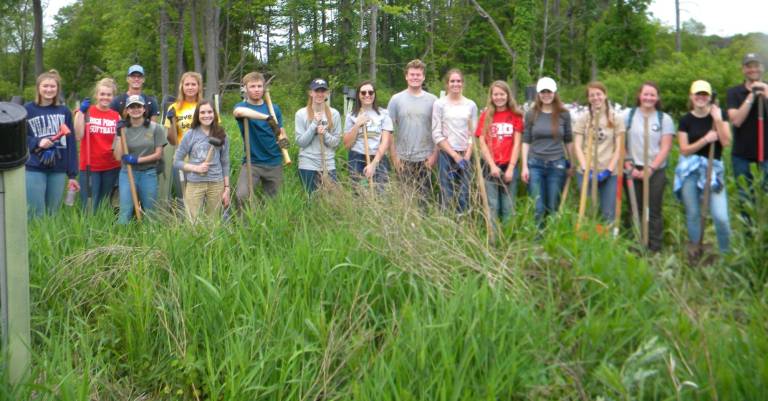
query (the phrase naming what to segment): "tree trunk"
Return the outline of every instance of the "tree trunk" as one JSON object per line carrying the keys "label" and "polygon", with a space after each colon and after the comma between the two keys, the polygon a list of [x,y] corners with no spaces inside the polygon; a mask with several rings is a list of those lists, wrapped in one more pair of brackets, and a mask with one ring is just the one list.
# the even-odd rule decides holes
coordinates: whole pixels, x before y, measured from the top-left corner
{"label": "tree trunk", "polygon": [[265,45],[266,57],[265,63],[271,62],[270,54],[271,38],[270,33],[272,29],[271,19],[272,21],[272,10],[271,6],[267,8],[267,21],[265,27],[266,31]]}
{"label": "tree trunk", "polygon": [[567,13],[569,33],[568,38],[568,47],[570,50],[570,54],[568,66],[569,72],[569,82],[576,82],[576,68],[575,64],[576,58],[574,54],[575,46],[575,16],[574,18],[575,8],[573,1],[569,5]]}
{"label": "tree trunk", "polygon": [[[555,36],[555,73],[558,80],[562,80],[562,64],[561,66],[562,48],[561,43],[562,29],[557,29],[557,32]],[[553,5],[553,17],[557,22],[559,27],[562,27],[561,21],[560,8],[560,0],[554,0]]]}
{"label": "tree trunk", "polygon": [[681,40],[680,17],[680,9],[679,0],[675,0],[675,14],[676,18],[675,43],[675,48],[676,52],[681,52]]}
{"label": "tree trunk", "polygon": [[180,0],[176,5],[178,17],[177,15],[176,36],[176,82],[180,83],[181,75],[185,72],[184,57],[184,16],[186,5],[186,0]]}
{"label": "tree trunk", "polygon": [[513,65],[515,65],[517,57],[515,52],[509,45],[506,39],[504,34],[495,22],[493,18],[484,10],[476,0],[469,0],[473,5],[480,16],[488,21],[496,33],[502,45],[510,57]]}
{"label": "tree trunk", "polygon": [[358,52],[356,61],[357,67],[357,72],[358,76],[362,76],[362,66],[363,48],[362,44],[365,36],[364,28],[365,30],[364,21],[364,0],[359,0],[360,4],[360,38],[358,42]]}
{"label": "tree trunk", "polygon": [[169,19],[166,7],[164,4],[160,6],[160,18],[158,39],[160,46],[160,51],[161,89],[163,100],[169,93],[169,60],[168,37],[168,31]]}
{"label": "tree trunk", "polygon": [[548,0],[543,0],[544,19],[543,24],[542,44],[541,55],[539,62],[538,77],[542,77],[547,46],[547,42],[549,22],[549,9]]}
{"label": "tree trunk", "polygon": [[321,24],[321,39],[324,44],[326,41],[327,19],[326,18],[326,0],[321,0],[320,2]]}
{"label": "tree trunk", "polygon": [[42,74],[44,69],[43,62],[43,13],[41,4],[41,0],[33,0],[34,28],[34,33],[33,38],[35,58],[35,76]]}
{"label": "tree trunk", "polygon": [[194,66],[194,71],[201,73],[203,69],[198,32],[197,23],[198,13],[197,0],[191,0],[190,5],[190,32],[191,36]]}
{"label": "tree trunk", "polygon": [[206,57],[205,58],[206,75],[205,80],[205,94],[209,97],[219,93],[219,53],[218,53],[220,41],[219,37],[220,27],[220,14],[221,10],[216,0],[205,0],[205,9],[204,9],[206,33],[205,50]]}
{"label": "tree trunk", "polygon": [[378,33],[377,23],[378,17],[378,6],[375,2],[371,7],[369,39],[370,70],[369,71],[370,79],[374,82],[376,82],[377,67],[376,62],[377,41]]}
{"label": "tree trunk", "polygon": [[299,53],[301,44],[300,45],[299,28],[299,19],[295,16],[291,18],[291,27],[292,35],[294,43],[293,46],[293,51],[292,55],[294,60],[293,65],[293,70],[294,74],[298,71],[299,67],[300,61]]}

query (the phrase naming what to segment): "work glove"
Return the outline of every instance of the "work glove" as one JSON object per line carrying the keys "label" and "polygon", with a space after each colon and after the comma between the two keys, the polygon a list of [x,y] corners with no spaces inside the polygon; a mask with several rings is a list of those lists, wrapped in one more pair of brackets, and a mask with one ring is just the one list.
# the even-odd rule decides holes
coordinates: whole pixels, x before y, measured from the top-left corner
{"label": "work glove", "polygon": [[265,121],[269,126],[272,130],[275,136],[278,137],[280,134],[280,128],[276,120],[275,120],[270,114]]}
{"label": "work glove", "polygon": [[85,114],[89,108],[91,103],[90,102],[90,98],[86,97],[81,103],[79,109],[81,113]]}
{"label": "work glove", "polygon": [[[611,174],[610,170],[606,169],[605,169],[598,173],[597,178],[598,182],[601,183],[607,179],[611,176]],[[591,182],[593,176],[593,172],[591,171],[590,171],[589,175],[589,179]]]}
{"label": "work glove", "polygon": [[130,154],[126,154],[122,156],[122,161],[130,165],[137,165],[138,163],[138,158],[134,155]]}
{"label": "work glove", "polygon": [[121,119],[117,121],[116,128],[116,134],[117,136],[121,136],[121,131],[122,129],[127,127],[127,121]]}
{"label": "work glove", "polygon": [[177,119],[176,118],[176,116],[175,107],[171,107],[166,113],[166,119],[173,120]]}
{"label": "work glove", "polygon": [[284,138],[279,138],[277,141],[278,146],[282,149],[287,149],[289,146],[289,142],[287,138],[283,137]]}
{"label": "work glove", "polygon": [[40,163],[44,166],[49,168],[54,166],[56,160],[58,155],[55,146],[50,148],[49,148],[42,151],[39,157]]}
{"label": "work glove", "polygon": [[462,158],[457,164],[458,170],[465,171],[469,169],[469,162],[465,159]]}

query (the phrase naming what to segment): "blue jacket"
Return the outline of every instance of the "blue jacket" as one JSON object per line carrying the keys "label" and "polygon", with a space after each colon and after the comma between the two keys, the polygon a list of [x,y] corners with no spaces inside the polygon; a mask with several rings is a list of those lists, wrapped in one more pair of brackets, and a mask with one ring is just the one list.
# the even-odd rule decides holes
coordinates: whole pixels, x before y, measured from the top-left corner
{"label": "blue jacket", "polygon": [[[74,132],[72,115],[70,110],[65,105],[49,106],[40,106],[32,101],[24,105],[28,113],[26,122],[27,130],[27,142],[30,156],[26,163],[26,169],[30,171],[66,173],[69,178],[76,178],[78,171],[78,162],[77,143]],[[40,161],[39,144],[42,139],[52,137],[58,133],[62,124],[66,125],[71,133],[54,142],[54,147],[57,153],[54,165],[50,167],[43,166]]]}

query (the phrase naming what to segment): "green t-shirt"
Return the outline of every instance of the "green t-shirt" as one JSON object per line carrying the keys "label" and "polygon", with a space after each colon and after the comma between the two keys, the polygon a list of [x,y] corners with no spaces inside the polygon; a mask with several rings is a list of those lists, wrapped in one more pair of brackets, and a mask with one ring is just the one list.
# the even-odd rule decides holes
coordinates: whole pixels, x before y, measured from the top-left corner
{"label": "green t-shirt", "polygon": [[[167,144],[166,131],[161,125],[151,121],[149,127],[142,126],[136,127],[128,127],[124,129],[128,149],[128,153],[140,157],[149,155],[155,152],[156,147],[161,147]],[[152,162],[139,164],[134,166],[135,169],[143,171],[157,166],[158,160]],[[121,146],[120,137],[115,136],[113,147]]]}

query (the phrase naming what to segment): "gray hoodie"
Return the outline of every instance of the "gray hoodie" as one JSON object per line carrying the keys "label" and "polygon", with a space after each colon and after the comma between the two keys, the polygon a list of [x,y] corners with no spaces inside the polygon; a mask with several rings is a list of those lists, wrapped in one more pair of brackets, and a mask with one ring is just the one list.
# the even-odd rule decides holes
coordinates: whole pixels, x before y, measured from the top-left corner
{"label": "gray hoodie", "polygon": [[[173,166],[181,170],[185,162],[184,159],[188,156],[188,163],[196,165],[200,164],[205,161],[208,151],[212,146],[208,141],[209,137],[199,127],[190,130],[185,134],[175,153]],[[223,146],[214,149],[208,172],[205,176],[191,172],[185,173],[186,179],[190,182],[215,182],[222,181],[225,176],[229,176],[229,139],[226,139]]]}
{"label": "gray hoodie", "polygon": [[[303,170],[322,171],[320,142],[319,137],[316,133],[318,122],[313,118],[307,115],[307,108],[306,107],[297,111],[295,115],[295,137],[297,145],[300,147],[298,162],[298,168]],[[341,138],[342,123],[340,115],[338,111],[331,107],[332,125],[334,126],[323,135],[324,140],[326,165],[324,166],[328,170],[335,170],[335,151],[340,142]],[[323,124],[329,124],[324,112],[323,119],[319,122]]]}

